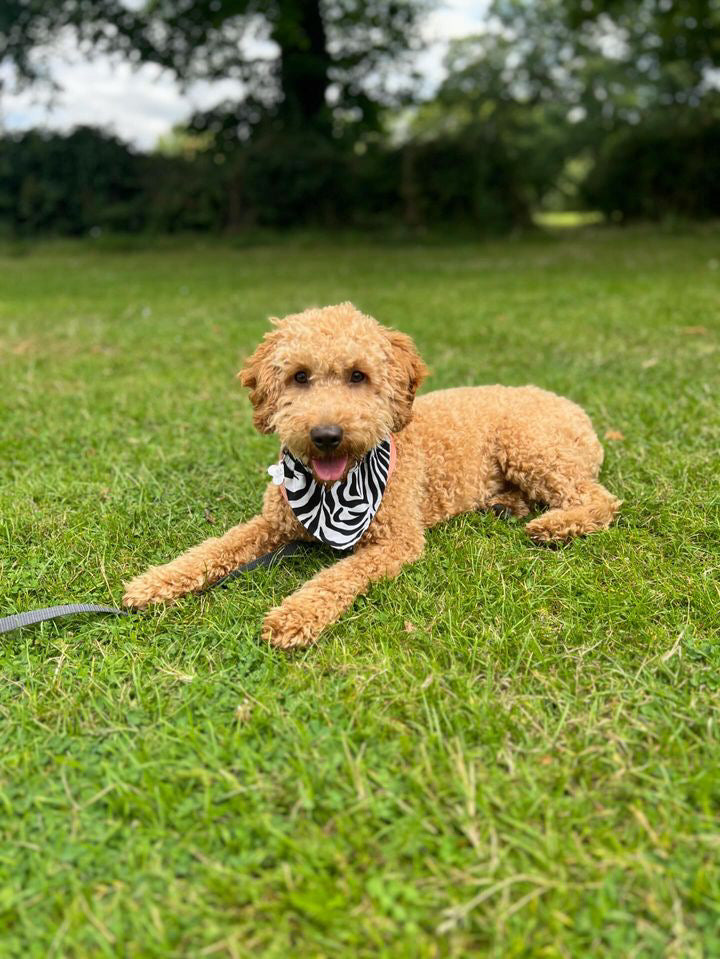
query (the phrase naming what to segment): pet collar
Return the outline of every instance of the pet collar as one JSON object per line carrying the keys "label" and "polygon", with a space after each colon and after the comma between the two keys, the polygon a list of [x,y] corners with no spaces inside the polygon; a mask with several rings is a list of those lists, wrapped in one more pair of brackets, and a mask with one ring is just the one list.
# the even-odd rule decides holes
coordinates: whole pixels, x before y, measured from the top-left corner
{"label": "pet collar", "polygon": [[351,469],[345,479],[328,486],[316,481],[311,470],[288,450],[283,450],[280,462],[267,469],[276,485],[281,485],[288,503],[297,519],[313,537],[336,549],[348,550],[354,547],[368,528],[379,508],[395,459],[394,443],[391,436],[372,449]]}

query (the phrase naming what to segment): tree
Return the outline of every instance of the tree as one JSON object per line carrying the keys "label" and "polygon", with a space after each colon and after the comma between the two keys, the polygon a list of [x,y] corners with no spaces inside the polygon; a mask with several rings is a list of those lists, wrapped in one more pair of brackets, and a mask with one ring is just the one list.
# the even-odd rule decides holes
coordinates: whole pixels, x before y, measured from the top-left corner
{"label": "tree", "polygon": [[496,0],[490,5],[487,26],[481,34],[460,39],[451,44],[446,60],[447,76],[433,102],[418,110],[413,127],[415,135],[426,140],[439,136],[451,137],[457,144],[474,145],[475,163],[502,170],[501,185],[494,174],[496,191],[501,188],[515,211],[512,221],[518,224],[529,221],[531,214],[557,187],[568,159],[580,150],[577,126],[569,122],[567,115],[581,103],[584,85],[577,75],[577,49],[569,41],[569,30],[555,3],[526,0]]}
{"label": "tree", "polygon": [[[120,0],[4,0],[0,7],[0,61],[13,65],[21,82],[36,82],[43,74],[32,54],[66,28],[72,31],[87,49],[117,52],[137,62],[155,62],[174,71],[183,82],[198,78],[240,78],[246,87],[247,117],[272,113],[286,126],[327,124],[330,119],[373,126],[383,105],[399,99],[386,82],[388,66],[399,62],[418,42],[417,26],[425,0],[178,0],[148,0],[140,10],[130,9]],[[249,54],[248,40],[263,40],[268,53]]]}
{"label": "tree", "polygon": [[615,30],[621,33],[635,50],[643,55],[659,59],[667,65],[682,64],[684,69],[692,71],[698,83],[702,83],[708,71],[720,65],[720,2],[716,0],[608,0],[563,0],[563,6],[569,26],[580,29],[590,23],[612,24]]}
{"label": "tree", "polygon": [[455,42],[447,59],[448,75],[434,103],[420,109],[414,126],[417,134],[429,137],[451,134],[457,142],[477,143],[476,152],[494,152],[502,159],[507,181],[528,210],[541,204],[588,203],[614,216],[715,215],[718,209],[717,192],[708,186],[719,173],[712,146],[717,140],[720,97],[713,87],[705,41],[684,45],[685,57],[671,51],[663,38],[665,4],[656,5],[653,0],[619,0],[591,10],[588,2],[574,6],[574,0],[494,0],[489,9],[487,26],[482,34]]}
{"label": "tree", "polygon": [[93,49],[120,49],[129,54],[135,48],[143,48],[143,21],[119,0],[60,0],[56,3],[43,0],[4,0],[0,5],[0,66],[11,66],[15,71],[17,85],[22,86],[40,81],[52,82],[42,64],[42,59],[37,54],[64,30],[72,30],[86,51]]}

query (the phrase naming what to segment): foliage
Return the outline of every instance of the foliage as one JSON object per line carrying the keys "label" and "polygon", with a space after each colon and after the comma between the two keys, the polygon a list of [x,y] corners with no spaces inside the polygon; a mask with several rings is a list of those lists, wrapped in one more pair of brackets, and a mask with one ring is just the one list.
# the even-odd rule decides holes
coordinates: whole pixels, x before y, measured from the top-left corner
{"label": "foliage", "polygon": [[532,212],[523,191],[523,179],[503,143],[496,140],[488,128],[478,127],[459,134],[449,134],[410,142],[401,150],[406,223],[416,226],[435,224],[470,224],[484,231],[507,231],[515,227],[528,226]]}
{"label": "foliage", "polygon": [[346,298],[414,336],[434,372],[427,389],[491,382],[536,383],[569,395],[588,409],[607,449],[603,480],[624,502],[617,526],[554,551],[531,545],[518,524],[474,513],[429,531],[426,555],[394,581],[376,584],[314,649],[288,657],[257,640],[263,614],[331,558],[315,555],[252,573],[232,586],[124,620],[80,618],[7,635],[0,646],[0,950],[4,959],[217,957],[223,959],[346,956],[384,959],[673,956],[691,959],[720,955],[720,859],[717,854],[720,789],[720,605],[718,568],[720,411],[717,230],[669,235],[631,228],[480,243],[386,245],[343,239],[270,243],[122,239],[7,246],[0,256],[0,444],[4,452],[0,494],[2,613],[58,602],[119,600],[122,580],[251,515],[260,502],[276,441],[256,434],[234,373],[275,315]]}
{"label": "foliage", "polygon": [[[495,185],[489,192],[512,195],[516,222],[528,219],[530,211],[538,206],[557,182],[564,168],[572,135],[567,121],[568,101],[558,94],[558,84],[551,74],[555,43],[549,30],[543,31],[536,25],[528,31],[508,34],[498,29],[489,29],[483,34],[452,43],[446,62],[448,74],[432,103],[418,111],[412,125],[413,136],[426,144],[437,138],[441,146],[454,145],[459,148],[458,161],[465,155],[488,168],[487,179]],[[519,35],[531,38],[521,44]]]}
{"label": "foliage", "polygon": [[0,6],[0,66],[14,69],[16,80],[20,85],[38,81],[53,82],[43,65],[43,53],[63,31],[72,31],[87,54],[93,51],[120,51],[134,60],[148,52],[148,45],[144,38],[142,20],[120,0],[58,0],[52,3],[45,0],[4,0]]}
{"label": "foliage", "polygon": [[139,173],[140,160],[122,143],[114,137],[88,128],[79,128],[66,136],[32,131],[16,137],[7,137],[0,141],[0,217],[20,232],[30,233],[50,231],[73,235],[86,233],[96,226],[129,232],[143,226],[142,189]]}
{"label": "foliage", "polygon": [[610,26],[636,54],[651,61],[658,61],[693,73],[695,87],[702,89],[709,69],[720,65],[720,2],[716,0],[609,0],[562,0],[569,24],[576,28],[589,24],[604,23],[606,29]]}
{"label": "foliage", "polygon": [[0,63],[13,64],[21,80],[37,80],[41,73],[39,63],[42,51],[62,30],[71,30],[88,50],[117,52],[135,62],[153,62],[172,69],[184,82],[198,78],[238,78],[245,87],[244,103],[264,117],[276,115],[287,128],[310,124],[323,128],[332,122],[375,127],[380,106],[398,97],[386,83],[388,62],[396,68],[406,52],[418,44],[416,26],[424,0],[374,0],[361,4],[335,0],[149,0],[137,10],[130,10],[121,0],[9,0],[0,13]]}
{"label": "foliage", "polygon": [[[158,37],[152,57],[184,78],[240,78],[248,88],[245,99],[264,115],[276,105],[283,124],[293,126],[322,123],[324,115],[331,112],[335,122],[368,127],[377,126],[378,107],[397,98],[386,82],[389,63],[396,71],[404,55],[418,43],[416,24],[425,5],[424,0],[373,0],[367,3],[348,3],[343,0],[274,0],[257,3],[249,0],[154,0],[148,11],[148,30]],[[267,53],[252,58],[243,52],[243,41],[249,38],[267,40],[277,48],[277,55]]]}
{"label": "foliage", "polygon": [[604,144],[597,161],[582,187],[583,198],[588,206],[625,219],[657,220],[677,216],[695,219],[705,219],[720,216],[720,124],[689,125],[680,122],[676,127],[644,124],[636,129],[626,129],[618,133]]}
{"label": "foliage", "polygon": [[487,144],[445,139],[422,144],[395,146],[373,141],[360,152],[311,128],[293,133],[280,126],[267,125],[246,144],[222,149],[222,141],[189,138],[189,152],[181,148],[152,155],[135,154],[114,137],[85,127],[70,134],[29,133],[0,140],[0,219],[19,235],[46,232],[75,235],[101,230],[170,232],[187,231],[235,231],[251,226],[282,227],[307,225],[328,227],[383,226],[399,221],[413,228],[462,222],[484,231],[503,230],[527,221],[527,209],[514,193],[515,184]]}
{"label": "foliage", "polygon": [[[720,215],[720,205],[711,184],[717,174],[713,149],[720,123],[717,94],[707,69],[710,60],[669,59],[649,4],[642,5],[632,29],[605,16],[582,17],[575,27],[569,24],[561,0],[498,0],[491,6],[487,30],[479,36],[456,41],[447,61],[449,73],[434,103],[419,112],[415,127],[426,137],[453,128],[456,138],[475,139],[479,132],[500,146],[505,168],[515,183],[515,192],[532,208],[559,201],[597,203],[603,211],[619,211],[623,216]],[[665,169],[665,147],[669,147],[669,164]]]}
{"label": "foliage", "polygon": [[[419,104],[397,80],[418,42],[417,26],[427,6],[423,0],[378,0],[362,5],[336,0],[154,0],[132,11],[116,0],[62,0],[57,4],[12,0],[0,12],[0,57],[15,63],[21,76],[36,79],[39,61],[32,54],[65,28],[76,31],[87,49],[115,51],[138,62],[151,60],[174,70],[183,80],[232,76],[243,80],[245,95],[193,116],[153,155],[140,157],[101,134],[10,137],[0,144],[0,219],[16,230],[82,233],[90,229],[237,230],[250,226],[376,226],[398,221],[415,228],[456,223],[486,230],[507,230],[530,223],[534,212],[592,206],[618,217],[719,216],[716,151],[720,118],[717,65],[719,0],[684,0],[676,5],[654,0],[617,0],[605,6],[572,0],[493,0],[483,33],[453,42],[446,60],[447,75],[436,93]],[[107,170],[96,168],[99,155],[108,157]],[[114,196],[109,170],[119,175]]]}

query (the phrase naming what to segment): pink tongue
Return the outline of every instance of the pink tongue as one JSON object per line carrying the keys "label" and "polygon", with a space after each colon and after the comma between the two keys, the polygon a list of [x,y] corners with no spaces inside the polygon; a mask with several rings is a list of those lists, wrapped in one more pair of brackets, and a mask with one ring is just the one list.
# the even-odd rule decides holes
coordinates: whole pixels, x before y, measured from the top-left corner
{"label": "pink tongue", "polygon": [[333,482],[340,479],[346,467],[348,459],[347,455],[331,459],[313,459],[311,463],[313,469],[318,479],[324,482]]}

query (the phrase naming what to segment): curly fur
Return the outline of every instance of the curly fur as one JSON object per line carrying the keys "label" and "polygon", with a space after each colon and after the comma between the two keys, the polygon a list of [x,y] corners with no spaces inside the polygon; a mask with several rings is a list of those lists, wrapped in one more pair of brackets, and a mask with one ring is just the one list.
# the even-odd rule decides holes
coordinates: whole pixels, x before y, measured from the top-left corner
{"label": "curly fur", "polygon": [[[309,431],[318,424],[337,423],[344,429],[340,454],[348,454],[348,468],[391,431],[395,437],[398,458],[378,513],[353,554],[324,569],[265,616],[262,634],[269,643],[284,648],[307,646],[377,579],[396,576],[404,565],[422,555],[425,529],[462,512],[492,508],[525,517],[535,504],[550,508],[525,526],[535,541],[561,540],[608,528],[620,504],[597,480],[604,453],[586,413],[571,401],[536,387],[483,386],[436,391],[414,400],[427,371],[409,336],[385,328],[347,302],[273,320],[274,326],[238,375],[250,392],[256,428],[265,433],[277,433],[283,445],[308,464],[314,453]],[[137,608],[197,591],[242,564],[293,539],[310,539],[276,485],[266,489],[262,513],[218,538],[210,538],[167,565],[152,568],[127,584],[124,603]],[[352,370],[361,370],[367,378],[358,384],[349,381]],[[309,374],[308,384],[296,383],[295,374],[302,370]]]}

